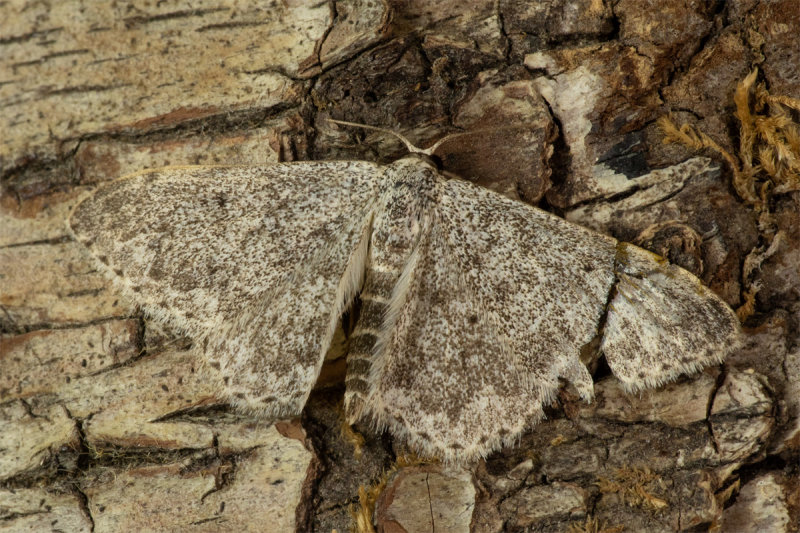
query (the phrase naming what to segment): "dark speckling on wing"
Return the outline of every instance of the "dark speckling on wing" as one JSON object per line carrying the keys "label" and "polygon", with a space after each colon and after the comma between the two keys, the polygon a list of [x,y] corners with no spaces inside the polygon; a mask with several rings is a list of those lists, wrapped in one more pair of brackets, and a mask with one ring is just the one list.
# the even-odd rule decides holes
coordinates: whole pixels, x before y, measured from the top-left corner
{"label": "dark speckling on wing", "polygon": [[239,408],[270,419],[299,415],[317,378],[339,317],[360,290],[363,307],[350,344],[345,398],[348,420],[367,420],[406,441],[419,452],[455,462],[471,461],[513,441],[542,415],[542,405],[553,397],[562,379],[572,383],[586,400],[593,396],[592,378],[580,359],[581,349],[598,335],[610,367],[630,391],[650,387],[717,362],[738,345],[738,323],[732,311],[692,275],[644,251],[574,225],[545,212],[462,181],[444,180],[424,157],[410,156],[385,167],[363,162],[306,162],[257,167],[174,167],[136,174],[106,185],[76,207],[69,219],[74,236],[90,250],[103,270],[152,317],[190,334],[209,371],[218,375],[220,394]]}

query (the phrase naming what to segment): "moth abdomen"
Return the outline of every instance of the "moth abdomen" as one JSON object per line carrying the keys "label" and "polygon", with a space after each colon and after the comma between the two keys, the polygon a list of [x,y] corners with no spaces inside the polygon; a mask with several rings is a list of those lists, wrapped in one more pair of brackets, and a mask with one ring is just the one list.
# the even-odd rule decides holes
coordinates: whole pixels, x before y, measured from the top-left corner
{"label": "moth abdomen", "polygon": [[348,422],[353,423],[360,417],[370,389],[369,380],[376,349],[381,333],[385,328],[385,321],[394,289],[402,274],[402,270],[392,265],[378,263],[370,266],[367,271],[365,281],[360,296],[362,302],[361,311],[350,341],[350,348],[347,358],[346,388],[345,403]]}

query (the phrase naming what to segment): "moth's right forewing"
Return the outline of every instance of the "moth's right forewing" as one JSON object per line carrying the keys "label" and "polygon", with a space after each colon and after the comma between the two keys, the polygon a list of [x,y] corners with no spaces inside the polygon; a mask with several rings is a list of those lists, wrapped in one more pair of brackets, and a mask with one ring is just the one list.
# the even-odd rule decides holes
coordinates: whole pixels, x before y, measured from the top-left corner
{"label": "moth's right forewing", "polygon": [[539,391],[527,386],[516,370],[507,342],[473,287],[465,284],[454,260],[453,250],[447,239],[448,226],[434,224],[429,233],[422,238],[409,272],[406,290],[395,316],[387,320],[389,326],[370,374],[371,392],[365,403],[365,414],[377,427],[386,427],[422,455],[437,457],[449,462],[462,462],[475,460],[516,439],[524,429],[541,417],[544,398]]}
{"label": "moth's right forewing", "polygon": [[538,389],[543,397],[549,397],[558,388],[558,378],[567,379],[575,385],[583,397],[591,398],[594,391],[591,378],[579,358],[580,350],[596,336],[615,280],[613,269],[616,241],[568,222],[551,214],[460,180],[447,181],[439,210],[454,252],[454,267],[459,269],[466,284],[479,295],[485,310],[497,317],[498,326],[509,343],[520,372],[530,385]]}

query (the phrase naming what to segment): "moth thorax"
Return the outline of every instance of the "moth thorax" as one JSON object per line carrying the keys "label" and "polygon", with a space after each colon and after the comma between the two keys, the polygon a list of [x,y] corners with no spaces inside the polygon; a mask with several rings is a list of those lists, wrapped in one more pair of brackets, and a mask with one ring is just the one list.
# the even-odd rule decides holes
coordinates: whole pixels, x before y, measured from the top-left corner
{"label": "moth thorax", "polygon": [[427,228],[427,221],[437,190],[437,174],[434,166],[418,157],[408,157],[397,161],[387,168],[382,185],[381,204],[375,215],[371,242],[373,246],[372,258],[382,263],[402,265],[417,246],[421,236]]}
{"label": "moth thorax", "polygon": [[417,246],[426,226],[427,216],[424,205],[420,205],[418,198],[408,197],[400,198],[394,197],[395,202],[390,203],[376,216],[371,239],[371,257],[373,261],[388,265],[403,265]]}

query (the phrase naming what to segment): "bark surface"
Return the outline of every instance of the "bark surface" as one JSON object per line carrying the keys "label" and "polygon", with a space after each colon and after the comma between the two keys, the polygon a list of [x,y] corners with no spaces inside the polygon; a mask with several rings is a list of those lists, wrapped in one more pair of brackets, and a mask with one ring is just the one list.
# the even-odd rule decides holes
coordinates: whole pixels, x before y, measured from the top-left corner
{"label": "bark surface", "polygon": [[[13,0],[0,8],[0,359],[0,530],[346,531],[355,526],[360,486],[378,501],[364,502],[366,522],[384,532],[651,531],[797,531],[800,523],[800,268],[800,192],[778,191],[758,210],[735,194],[730,166],[713,151],[711,165],[680,165],[697,154],[675,144],[666,145],[655,121],[666,113],[701,130],[734,154],[740,142],[734,102],[735,87],[755,68],[771,93],[800,98],[800,15],[794,0],[717,2],[586,0],[440,2],[373,0],[265,3],[241,0],[142,2]],[[745,325],[746,345],[719,367],[641,395],[627,396],[602,363],[592,365],[597,400],[586,405],[567,387],[517,447],[501,450],[468,471],[409,461],[388,437],[361,427],[363,438],[342,428],[344,335],[340,334],[302,418],[270,425],[238,415],[217,401],[189,349],[190,342],[146,320],[92,266],[63,228],[74,202],[98,184],[146,168],[183,164],[260,164],[286,160],[358,159],[386,162],[405,154],[401,143],[389,136],[335,127],[326,117],[387,127],[423,147],[453,131],[481,130],[445,144],[440,153],[444,169],[515,199],[544,207],[575,222],[652,250],[693,272],[735,309],[751,301]]]}

